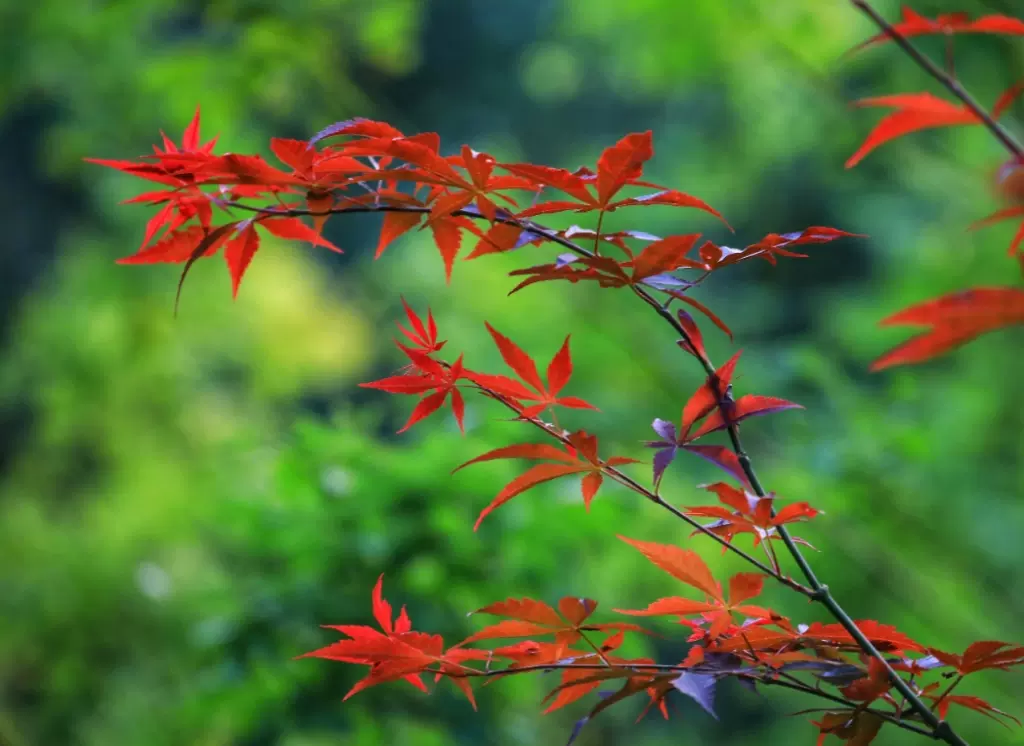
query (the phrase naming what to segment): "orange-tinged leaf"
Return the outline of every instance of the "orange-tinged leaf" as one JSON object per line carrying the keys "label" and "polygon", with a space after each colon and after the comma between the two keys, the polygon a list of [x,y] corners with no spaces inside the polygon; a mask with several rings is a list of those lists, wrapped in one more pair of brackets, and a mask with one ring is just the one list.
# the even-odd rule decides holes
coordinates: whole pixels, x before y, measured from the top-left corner
{"label": "orange-tinged leaf", "polygon": [[894,365],[924,362],[970,341],[982,334],[1006,326],[1024,323],[1024,290],[1011,287],[979,287],[951,294],[915,305],[891,316],[879,323],[884,326],[902,324],[930,326],[930,330],[900,345],[874,362],[870,369],[875,372]]}
{"label": "orange-tinged leaf", "polygon": [[[556,630],[551,627],[536,623],[512,619],[507,619],[499,622],[475,633],[461,642],[460,646],[487,639],[496,639],[516,637],[531,637],[537,635],[549,634]],[[557,627],[565,627],[564,623],[559,621]]]}
{"label": "orange-tinged leaf", "polygon": [[597,606],[597,602],[591,599],[585,598],[581,598],[569,596],[561,598],[558,605],[559,613],[573,625],[579,625],[588,617],[593,613]]}
{"label": "orange-tinged leaf", "polygon": [[706,565],[697,553],[674,546],[636,540],[619,535],[618,538],[635,547],[654,564],[682,582],[696,588],[716,600],[722,601],[721,589]]}
{"label": "orange-tinged leaf", "polygon": [[543,443],[541,444],[517,444],[498,448],[470,460],[457,467],[452,473],[474,463],[505,458],[545,459],[573,463],[577,460],[570,454],[550,444]]}
{"label": "orange-tinged leaf", "polygon": [[585,508],[588,512],[592,500],[599,489],[603,481],[603,476],[601,472],[596,471],[592,471],[583,477],[581,487]]}
{"label": "orange-tinged leaf", "polygon": [[557,627],[563,625],[563,621],[557,612],[548,604],[529,598],[509,598],[503,601],[490,604],[473,612],[477,614],[488,614],[523,621]]}
{"label": "orange-tinged leaf", "polygon": [[517,477],[504,487],[494,499],[480,514],[474,526],[474,531],[477,530],[485,517],[506,502],[525,491],[539,484],[565,476],[590,470],[586,465],[558,464],[538,464]]}
{"label": "orange-tinged leaf", "polygon": [[719,604],[703,601],[699,601],[678,597],[666,597],[650,603],[647,608],[641,610],[613,609],[618,613],[636,616],[682,616],[707,613],[720,608]]}
{"label": "orange-tinged leaf", "polygon": [[600,686],[606,678],[594,678],[594,671],[590,669],[570,669],[563,670],[562,674],[561,689],[548,707],[544,711],[545,715],[579,699]]}
{"label": "orange-tinged leaf", "polygon": [[730,578],[729,585],[729,602],[731,606],[735,606],[759,595],[763,588],[764,576],[758,573],[738,573]]}

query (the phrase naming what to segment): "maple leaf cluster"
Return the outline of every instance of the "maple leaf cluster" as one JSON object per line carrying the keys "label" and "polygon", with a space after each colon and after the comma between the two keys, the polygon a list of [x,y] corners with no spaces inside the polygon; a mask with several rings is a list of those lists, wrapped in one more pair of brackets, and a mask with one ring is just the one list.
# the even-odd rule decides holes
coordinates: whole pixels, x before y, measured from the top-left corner
{"label": "maple leaf cluster", "polygon": [[[847,168],[855,166],[876,148],[899,137],[927,129],[966,125],[983,125],[993,129],[1011,150],[1011,158],[996,171],[996,191],[1009,205],[971,224],[970,229],[975,230],[1004,221],[1020,219],[1019,226],[1009,245],[1009,257],[1018,259],[1024,272],[1024,152],[996,124],[1024,90],[1024,77],[1001,94],[988,115],[969,99],[953,102],[926,92],[899,94],[862,99],[854,104],[861,107],[886,107],[894,110],[878,123],[860,147],[846,162]],[[910,324],[926,326],[930,329],[887,353],[873,363],[872,370],[880,370],[894,365],[920,363],[962,345],[984,333],[1006,326],[1024,323],[1024,290],[1012,287],[981,287],[966,290],[921,303],[885,318],[882,325]],[[954,93],[963,90],[955,76],[952,48],[953,35],[967,33],[1024,36],[1024,20],[994,14],[972,20],[967,13],[949,13],[930,19],[905,6],[901,21],[855,48],[861,49],[895,39],[940,34],[947,38],[947,72],[931,70]]]}
{"label": "maple leaf cluster", "polygon": [[[1000,641],[978,641],[958,655],[929,647],[876,620],[851,620],[814,575],[797,547],[811,545],[788,530],[822,514],[808,502],[784,503],[761,486],[739,439],[741,422],[801,406],[760,393],[734,396],[734,376],[741,352],[716,368],[708,356],[700,327],[685,305],[731,336],[727,323],[689,293],[720,269],[752,259],[806,258],[803,247],[858,235],[822,225],[766,237],[737,249],[688,233],[661,237],[637,230],[604,230],[605,217],[624,208],[666,206],[696,209],[728,226],[720,212],[693,195],[644,180],[644,166],[653,156],[652,132],[631,133],[603,151],[594,167],[566,168],[504,162],[464,145],[454,155],[443,155],[436,133],[405,134],[385,122],[357,119],[332,124],[307,140],[274,138],[269,145],[279,166],[258,156],[215,152],[216,139],[201,143],[199,110],[178,144],[166,137],[153,153],[134,160],[92,160],[162,186],[128,201],[156,206],[137,251],[122,263],[183,263],[178,292],[193,262],[223,252],[235,296],[265,234],[342,251],[322,235],[327,221],[344,213],[379,213],[383,219],[374,257],[412,230],[429,231],[449,282],[457,260],[553,247],[557,255],[511,272],[514,293],[534,284],[564,281],[632,292],[673,327],[679,348],[699,362],[705,378],[682,406],[678,420],[655,419],[650,488],[621,469],[641,462],[626,456],[601,456],[596,434],[559,425],[555,410],[596,411],[595,405],[565,392],[574,371],[568,335],[542,374],[533,356],[488,323],[486,327],[511,375],[470,369],[463,354],[450,356],[432,313],[419,314],[402,299],[405,316],[395,343],[405,362],[397,373],[361,386],[418,398],[400,433],[447,406],[463,431],[467,392],[511,410],[514,421],[542,435],[544,442],[516,442],[488,451],[455,468],[508,458],[536,462],[503,487],[478,516],[474,529],[497,508],[538,485],[568,477],[578,480],[586,509],[604,484],[612,482],[659,506],[754,567],[719,582],[696,551],[619,536],[688,591],[651,601],[644,609],[615,609],[628,617],[665,617],[686,629],[686,652],[670,663],[623,656],[621,648],[650,631],[631,621],[593,621],[597,601],[569,596],[552,605],[533,599],[507,599],[476,611],[501,619],[449,648],[441,636],[415,630],[404,606],[396,619],[378,581],[371,595],[376,626],[331,625],[346,638],[306,655],[370,667],[346,697],[377,684],[402,680],[425,691],[425,678],[448,679],[476,706],[472,681],[540,671],[559,671],[560,681],[546,698],[548,713],[596,692],[600,698],[571,732],[570,744],[588,721],[619,701],[638,697],[667,717],[669,695],[688,697],[715,717],[715,690],[722,679],[736,679],[750,688],[780,686],[828,699],[828,709],[815,711],[820,744],[830,734],[853,746],[865,746],[887,723],[962,745],[941,720],[954,704],[1003,721],[1016,719],[975,696],[952,693],[966,675],[1024,664],[1024,647]],[[874,362],[875,369],[927,360],[988,330],[1024,320],[1024,293],[1014,287],[971,289],[916,305],[883,321],[932,327]],[[990,119],[971,107],[923,93],[865,99],[858,104],[894,108],[846,164],[851,167],[888,140],[929,127],[993,123],[1024,87],[1021,82],[1001,96]],[[998,15],[972,20],[960,13],[929,19],[905,9],[903,21],[861,46],[932,33],[1024,34],[1024,23]],[[714,463],[730,479],[702,486],[718,503],[676,508],[659,493],[664,473],[681,453]],[[768,578],[826,606],[837,622],[802,623],[756,603]],[[1013,203],[978,225],[1024,216],[1024,164],[1022,157],[999,170],[999,189]],[[596,215],[596,227],[550,228],[536,218],[567,213]],[[788,575],[777,547],[782,544],[807,578],[807,586]],[[1009,251],[1020,256],[1024,222]],[[739,545],[748,536],[761,561]],[[696,442],[718,433],[727,443]]]}

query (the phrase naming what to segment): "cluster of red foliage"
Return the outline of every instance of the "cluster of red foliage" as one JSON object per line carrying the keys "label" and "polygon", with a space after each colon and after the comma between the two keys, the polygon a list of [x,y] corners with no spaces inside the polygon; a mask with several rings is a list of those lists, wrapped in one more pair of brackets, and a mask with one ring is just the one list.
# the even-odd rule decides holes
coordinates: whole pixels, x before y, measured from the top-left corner
{"label": "cluster of red foliage", "polygon": [[[268,164],[260,155],[214,154],[214,141],[200,143],[198,111],[179,146],[165,136],[162,149],[133,161],[93,161],[165,186],[130,201],[162,206],[147,226],[141,248],[123,263],[184,262],[181,280],[193,262],[223,249],[235,293],[260,244],[261,231],[341,251],[321,236],[326,220],[342,213],[381,213],[384,220],[375,256],[406,231],[430,229],[449,280],[467,233],[478,239],[464,259],[552,244],[564,252],[552,261],[513,271],[521,280],[512,292],[543,281],[596,282],[602,288],[628,289],[674,327],[681,349],[696,359],[706,373],[703,383],[683,405],[679,423],[656,419],[651,489],[620,470],[635,459],[600,455],[596,436],[581,430],[571,432],[542,417],[555,408],[597,409],[585,400],[563,394],[573,372],[568,336],[541,376],[534,358],[489,324],[487,328],[513,376],[469,369],[462,355],[445,361],[435,319],[404,304],[407,321],[397,346],[409,361],[399,374],[363,386],[420,397],[402,432],[448,404],[462,428],[465,390],[487,396],[545,435],[549,442],[509,444],[462,464],[512,458],[539,461],[503,487],[476,521],[537,484],[568,476],[581,479],[582,500],[587,507],[605,480],[615,481],[687,522],[700,534],[742,557],[756,570],[718,581],[696,552],[619,536],[688,589],[691,595],[662,597],[641,610],[615,610],[630,616],[668,616],[688,628],[690,646],[683,660],[665,663],[616,655],[628,635],[648,634],[633,622],[593,622],[596,601],[567,596],[554,607],[534,599],[509,599],[477,610],[502,620],[447,648],[440,636],[415,631],[403,606],[397,620],[381,593],[382,578],[373,590],[373,613],[380,627],[335,626],[347,638],[307,655],[369,666],[369,672],[347,696],[373,685],[403,679],[423,689],[423,674],[448,678],[475,705],[470,679],[497,678],[538,670],[562,672],[546,711],[560,708],[616,680],[622,686],[600,699],[573,731],[614,703],[636,695],[667,716],[666,696],[673,692],[690,697],[712,714],[715,683],[724,678],[794,689],[830,701],[816,722],[820,742],[831,733],[852,746],[867,744],[888,723],[955,744],[965,743],[943,720],[952,703],[998,718],[1014,719],[979,698],[951,693],[964,677],[978,671],[1024,664],[1024,647],[996,641],[975,642],[959,655],[931,648],[878,621],[851,619],[814,575],[786,526],[815,518],[820,512],[806,502],[784,504],[762,488],[739,438],[740,421],[800,405],[755,393],[734,398],[732,380],[739,352],[718,369],[710,362],[695,318],[672,303],[686,303],[728,334],[726,323],[687,293],[719,269],[754,258],[805,257],[796,249],[856,235],[821,225],[790,233],[773,233],[739,250],[690,234],[659,237],[641,231],[602,231],[603,215],[623,208],[660,205],[694,208],[725,221],[711,206],[691,195],[643,180],[644,165],[653,155],[651,132],[629,134],[602,153],[594,168],[565,169],[522,163],[504,163],[464,145],[456,155],[442,156],[436,133],[406,135],[386,123],[359,119],[333,124],[307,141],[274,138],[269,146],[284,168]],[[884,322],[929,324],[934,328],[875,361],[874,368],[926,360],[994,327],[1024,320],[1024,293],[1015,288],[980,288],[914,306]],[[914,130],[957,124],[994,124],[971,105],[949,103],[928,94],[905,94],[859,102],[895,107],[846,165],[853,165],[880,144]],[[704,486],[719,503],[677,510],[658,493],[665,470],[680,451],[714,462],[734,481]],[[907,10],[903,21],[865,44],[927,33],[1024,33],[1024,22],[994,15],[973,22],[959,14],[930,20]],[[837,623],[803,625],[770,608],[753,605],[768,577],[827,607]],[[986,220],[1024,216],[1024,160],[1014,160],[999,175],[1003,192],[1017,203]],[[596,228],[551,229],[535,221],[540,215],[597,213]],[[775,546],[781,541],[807,582],[799,582],[785,572]],[[734,543],[744,533],[765,553],[762,562]],[[728,433],[728,446],[695,442],[720,430]],[[998,101],[996,117],[1022,88],[1019,84]],[[521,641],[493,648],[474,644],[508,639]],[[1020,255],[1024,224],[1010,250]],[[229,217],[216,222],[215,209]]]}

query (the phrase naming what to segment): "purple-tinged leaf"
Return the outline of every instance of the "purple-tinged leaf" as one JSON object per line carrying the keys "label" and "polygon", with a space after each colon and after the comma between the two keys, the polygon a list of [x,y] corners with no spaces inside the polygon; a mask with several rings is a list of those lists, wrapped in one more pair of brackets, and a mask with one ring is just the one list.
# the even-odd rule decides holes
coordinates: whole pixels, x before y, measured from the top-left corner
{"label": "purple-tinged leaf", "polygon": [[[652,424],[653,430],[665,441],[665,445],[674,444],[678,442],[677,431],[674,423],[656,417]],[[660,446],[661,444],[650,443],[647,445],[656,445]]]}
{"label": "purple-tinged leaf", "polygon": [[685,672],[671,682],[673,687],[696,702],[715,719],[719,719],[714,710],[714,697],[716,681],[715,676],[697,674],[690,672]]}
{"label": "purple-tinged leaf", "polygon": [[674,444],[656,452],[653,458],[653,477],[655,485],[659,485],[665,471],[674,459],[678,448]]}
{"label": "purple-tinged leaf", "polygon": [[722,468],[749,489],[749,483],[736,454],[725,446],[715,445],[686,445],[681,447],[695,454]]}
{"label": "purple-tinged leaf", "polygon": [[678,289],[680,288],[685,289],[693,286],[695,283],[684,280],[669,273],[662,273],[660,274],[651,276],[643,279],[640,284],[644,284],[658,290]]}
{"label": "purple-tinged leaf", "polygon": [[[575,723],[569,739],[565,746],[572,746],[585,724],[599,711],[596,707],[595,710],[580,719]],[[600,690],[596,693],[600,698],[603,701],[617,693],[613,690]]]}
{"label": "purple-tinged leaf", "polygon": [[366,137],[383,137],[400,138],[404,137],[403,133],[388,124],[371,120],[361,117],[356,117],[351,119],[342,121],[332,124],[316,133],[307,143],[307,149],[311,149],[315,143],[327,138],[344,134],[360,135]]}
{"label": "purple-tinged leaf", "polygon": [[560,254],[556,259],[555,267],[560,268],[568,265],[578,260],[579,258],[576,254],[569,252]]}
{"label": "purple-tinged leaf", "polygon": [[641,231],[626,230],[621,232],[635,239],[652,242],[662,240],[661,237]]}
{"label": "purple-tinged leaf", "polygon": [[827,682],[836,686],[845,686],[863,678],[867,675],[863,668],[850,664],[823,660],[821,661],[797,661],[784,664],[779,670],[784,671],[806,671]]}

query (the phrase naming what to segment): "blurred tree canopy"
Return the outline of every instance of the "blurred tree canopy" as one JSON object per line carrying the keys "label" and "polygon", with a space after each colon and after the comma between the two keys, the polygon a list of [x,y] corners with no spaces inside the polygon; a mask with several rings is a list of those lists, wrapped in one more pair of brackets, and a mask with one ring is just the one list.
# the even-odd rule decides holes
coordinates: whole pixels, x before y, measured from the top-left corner
{"label": "blurred tree canopy", "polygon": [[[974,639],[1013,637],[1022,614],[1019,528],[1024,522],[1024,391],[1020,329],[1000,332],[927,366],[868,376],[867,363],[904,333],[876,328],[878,319],[912,302],[970,285],[1014,282],[1006,227],[967,234],[965,225],[993,210],[985,179],[1003,156],[983,132],[950,130],[887,145],[850,173],[841,166],[876,119],[847,105],[860,96],[934,89],[897,51],[881,47],[847,59],[842,53],[873,32],[844,2],[736,0],[523,0],[512,2],[389,0],[38,1],[0,3],[0,210],[5,228],[0,259],[0,741],[11,746],[241,745],[562,743],[577,713],[538,716],[549,676],[483,688],[477,714],[443,685],[428,698],[401,683],[339,702],[359,672],[294,657],[334,639],[317,625],[369,621],[371,585],[382,572],[390,601],[407,605],[415,624],[454,640],[476,628],[465,612],[508,596],[592,595],[604,608],[629,607],[666,593],[663,579],[612,535],[692,543],[715,568],[732,563],[648,506],[609,488],[585,514],[575,486],[554,484],[503,507],[474,535],[471,523],[516,467],[491,463],[449,475],[454,466],[488,449],[529,437],[484,403],[470,402],[466,438],[442,415],[396,439],[408,403],[356,387],[398,366],[387,339],[402,295],[419,307],[431,304],[449,344],[481,368],[501,369],[484,318],[544,360],[572,332],[576,393],[602,407],[577,421],[640,459],[653,417],[673,418],[700,380],[655,318],[627,297],[591,288],[531,288],[507,299],[520,255],[459,264],[449,287],[430,242],[413,234],[372,264],[373,220],[329,223],[328,234],[347,254],[325,256],[294,243],[265,244],[234,304],[223,264],[201,261],[191,273],[178,319],[171,316],[176,268],[114,266],[138,244],[147,212],[115,203],[138,192],[134,180],[82,163],[82,157],[121,158],[146,152],[161,129],[174,138],[201,104],[205,137],[219,132],[223,151],[265,153],[268,136],[306,137],[328,123],[358,115],[384,119],[407,131],[438,131],[451,151],[464,141],[500,156],[575,168],[628,131],[655,130],[653,177],[710,201],[737,228],[736,244],[818,223],[867,234],[774,267],[743,267],[699,295],[731,325],[744,355],[738,386],[799,401],[808,408],[745,429],[749,448],[769,488],[828,511],[801,534],[823,551],[811,559],[846,607],[953,650]],[[815,735],[801,719],[781,717],[807,703],[774,691],[763,697],[723,687],[720,723],[686,701],[667,723],[613,710],[586,728],[578,743],[810,743]],[[981,101],[992,101],[1023,66],[1023,47],[1005,39],[958,40],[958,70]],[[667,209],[637,226],[623,210],[613,227],[727,236],[711,221]],[[711,467],[674,463],[663,490],[678,505],[694,504]],[[991,674],[970,689],[1008,711],[1024,698],[1020,678]],[[1024,743],[1024,736],[967,713],[958,722],[973,743]],[[997,2],[928,0],[918,12],[1010,12]],[[665,628],[649,652],[675,656],[680,639]],[[716,360],[734,348],[709,328]],[[792,598],[771,590],[768,600],[801,615]],[[914,743],[902,732],[885,735],[888,744]]]}

